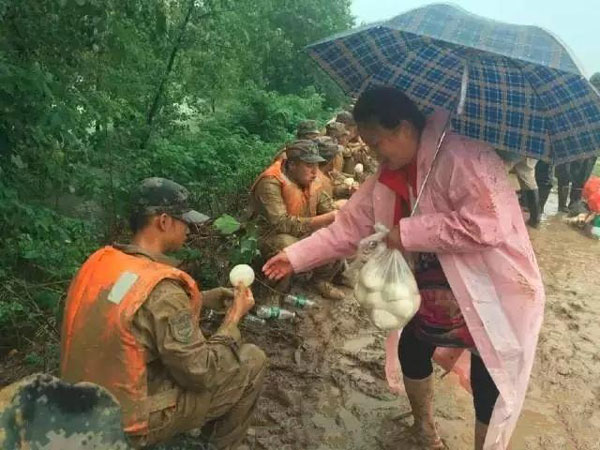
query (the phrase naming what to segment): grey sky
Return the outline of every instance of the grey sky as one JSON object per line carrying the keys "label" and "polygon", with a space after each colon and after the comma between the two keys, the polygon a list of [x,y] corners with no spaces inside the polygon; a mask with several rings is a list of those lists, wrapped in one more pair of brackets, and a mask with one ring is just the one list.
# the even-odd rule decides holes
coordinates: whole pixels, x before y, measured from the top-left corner
{"label": "grey sky", "polygon": [[[589,77],[596,72],[600,72],[600,0],[455,0],[454,3],[473,13],[497,20],[519,24],[540,26],[554,33],[569,47],[584,70],[585,75]],[[424,0],[352,0],[352,10],[358,23],[375,21],[390,18],[411,9],[436,2]]]}

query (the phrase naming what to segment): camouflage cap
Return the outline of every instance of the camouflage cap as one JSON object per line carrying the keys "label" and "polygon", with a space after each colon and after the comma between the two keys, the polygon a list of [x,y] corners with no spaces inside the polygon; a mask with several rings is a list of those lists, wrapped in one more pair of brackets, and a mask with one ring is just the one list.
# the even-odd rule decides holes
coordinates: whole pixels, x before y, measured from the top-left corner
{"label": "camouflage cap", "polygon": [[298,124],[297,129],[297,133],[296,133],[299,138],[308,134],[321,134],[321,131],[320,131],[316,121],[312,120],[304,120]]}
{"label": "camouflage cap", "polygon": [[143,180],[139,185],[134,193],[133,202],[133,207],[151,213],[166,213],[189,224],[201,224],[207,221],[209,217],[192,209],[190,205],[190,193],[186,188],[173,181],[164,178],[152,177]]}
{"label": "camouflage cap", "polygon": [[337,142],[330,137],[326,136],[322,136],[315,139],[314,140],[317,144],[319,151],[320,156],[324,158],[327,161],[329,161],[342,151],[342,147],[336,143]]}
{"label": "camouflage cap", "polygon": [[308,163],[318,163],[325,162],[325,159],[319,155],[319,150],[316,142],[309,140],[297,140],[287,146],[286,149],[287,159],[291,161],[298,160]]}
{"label": "camouflage cap", "polygon": [[337,138],[341,137],[345,135],[347,136],[351,134],[350,133],[346,128],[344,124],[337,122],[332,122],[328,124],[327,125],[326,129],[327,131],[327,135],[332,137]]}
{"label": "camouflage cap", "polygon": [[336,122],[342,123],[343,124],[347,126],[356,126],[356,122],[351,112],[347,111],[341,111],[343,112],[338,113],[336,117]]}

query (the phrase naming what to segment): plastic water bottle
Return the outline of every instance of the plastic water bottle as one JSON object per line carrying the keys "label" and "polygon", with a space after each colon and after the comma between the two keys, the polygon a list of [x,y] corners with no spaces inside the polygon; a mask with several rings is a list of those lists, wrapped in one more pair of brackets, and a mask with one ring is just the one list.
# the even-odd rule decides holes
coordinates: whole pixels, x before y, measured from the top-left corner
{"label": "plastic water bottle", "polygon": [[287,310],[276,307],[261,306],[256,309],[256,314],[259,318],[266,319],[291,320],[294,319],[296,315],[292,312]]}
{"label": "plastic water bottle", "polygon": [[294,295],[288,294],[290,295],[286,295],[283,301],[284,303],[293,307],[304,309],[312,308],[316,306],[315,302],[302,295]]}
{"label": "plastic water bottle", "polygon": [[254,315],[248,314],[244,317],[244,318],[242,322],[246,325],[252,325],[261,327],[262,326],[266,326],[266,320],[265,320]]}

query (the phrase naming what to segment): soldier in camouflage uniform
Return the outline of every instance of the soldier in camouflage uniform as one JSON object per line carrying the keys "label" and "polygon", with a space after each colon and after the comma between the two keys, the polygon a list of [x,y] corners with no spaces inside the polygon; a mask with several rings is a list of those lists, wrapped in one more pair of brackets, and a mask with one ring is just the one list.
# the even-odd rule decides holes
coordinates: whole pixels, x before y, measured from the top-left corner
{"label": "soldier in camouflage uniform", "polygon": [[363,166],[365,176],[373,174],[377,171],[378,165],[374,155],[360,137],[358,133],[358,128],[352,114],[347,111],[341,111],[336,117],[336,121],[344,125],[349,134],[346,153],[348,156],[345,161],[343,171],[347,173],[354,173],[354,167],[360,162]]}
{"label": "soldier in camouflage uniform", "polygon": [[[319,155],[317,143],[307,140],[297,140],[286,148],[287,160],[275,162],[258,177],[251,190],[251,208],[253,215],[258,218],[260,234],[259,246],[263,256],[267,258],[275,254],[282,249],[309,235],[314,231],[331,223],[335,218],[335,206],[331,197],[324,192],[317,178],[319,164],[325,160]],[[343,299],[345,294],[330,283],[339,269],[339,264],[333,264],[314,271],[315,286],[319,293],[325,297],[335,299]],[[289,291],[290,279],[285,279],[274,286],[279,292]]]}
{"label": "soldier in camouflage uniform", "polygon": [[[336,206],[342,206],[349,197],[358,189],[358,184],[350,185],[346,184],[346,179],[351,178],[351,176],[341,172],[341,168],[343,163],[343,147],[335,142],[333,139],[327,136],[323,136],[315,139],[319,149],[319,155],[326,160],[319,164],[320,178],[324,191],[336,201]],[[345,200],[338,204],[337,200]]]}
{"label": "soldier in camouflage uniform", "polygon": [[[296,136],[298,140],[312,140],[322,135],[318,127],[317,122],[313,120],[305,120],[300,122],[297,126]],[[273,161],[284,160],[286,159],[285,147],[277,151]]]}
{"label": "soldier in camouflage uniform", "polygon": [[[151,178],[143,181],[136,192],[130,222],[134,234],[131,244],[110,246],[99,250],[86,261],[72,282],[66,302],[61,343],[61,378],[70,383],[89,381],[104,387],[118,399],[123,411],[123,426],[133,445],[139,447],[164,441],[178,433],[201,428],[216,449],[235,449],[244,438],[264,379],[267,363],[265,354],[256,346],[242,342],[237,324],[254,305],[251,290],[241,287],[236,288],[235,294],[223,287],[200,292],[190,276],[175,268],[176,262],[163,254],[182,247],[190,227],[202,223],[209,218],[189,208],[189,192],[177,183],[161,178]],[[209,338],[204,337],[199,327],[200,309],[204,306],[221,309],[227,297],[234,298],[218,331]]]}
{"label": "soldier in camouflage uniform", "polygon": [[298,140],[311,140],[316,138],[322,135],[321,131],[318,126],[317,122],[313,120],[305,120],[298,123],[297,129],[296,136]]}

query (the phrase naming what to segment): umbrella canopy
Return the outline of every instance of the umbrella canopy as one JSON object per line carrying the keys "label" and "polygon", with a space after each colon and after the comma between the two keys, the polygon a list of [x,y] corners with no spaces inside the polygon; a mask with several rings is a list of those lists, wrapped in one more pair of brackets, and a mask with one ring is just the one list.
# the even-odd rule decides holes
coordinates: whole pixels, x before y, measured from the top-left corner
{"label": "umbrella canopy", "polygon": [[453,128],[461,134],[487,142],[498,149],[558,163],[581,159],[600,152],[600,94],[583,75],[567,48],[552,34],[538,27],[507,24],[483,18],[451,5],[437,4],[413,10],[392,19],[338,34],[309,46],[308,51],[321,67],[334,78],[346,93],[355,96],[373,85],[389,85],[399,87],[428,113],[436,106],[455,111],[460,96],[462,80],[467,81],[463,113],[453,117]]}

